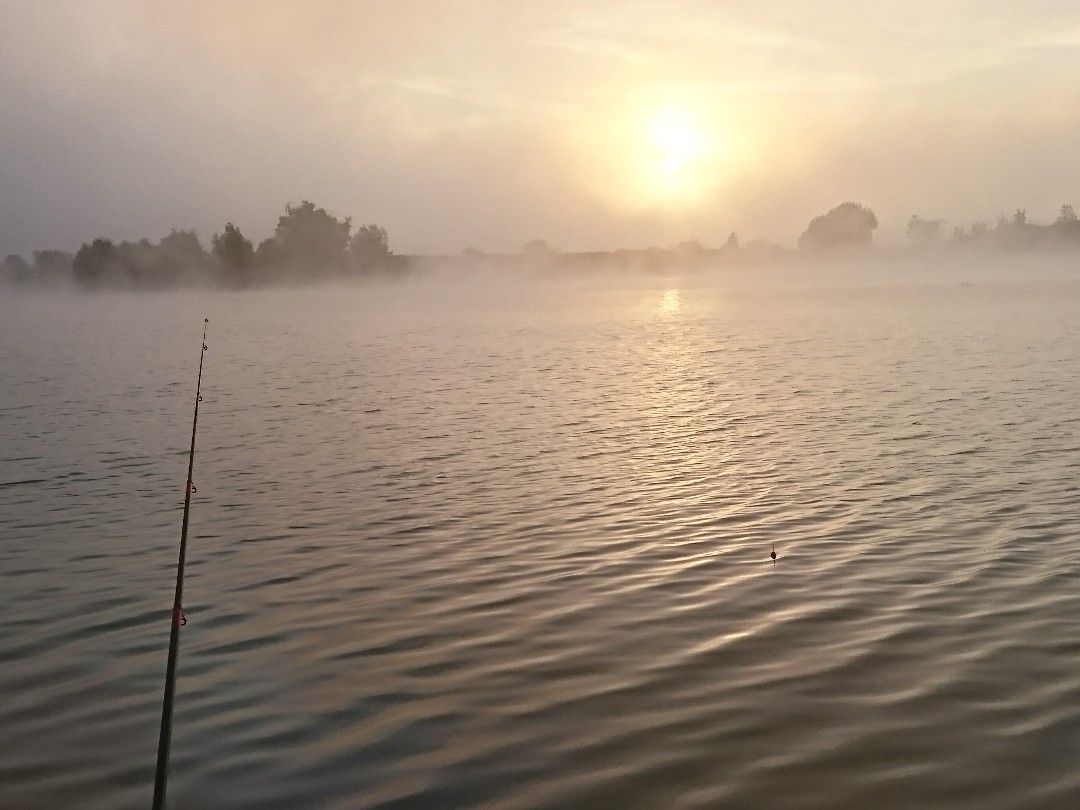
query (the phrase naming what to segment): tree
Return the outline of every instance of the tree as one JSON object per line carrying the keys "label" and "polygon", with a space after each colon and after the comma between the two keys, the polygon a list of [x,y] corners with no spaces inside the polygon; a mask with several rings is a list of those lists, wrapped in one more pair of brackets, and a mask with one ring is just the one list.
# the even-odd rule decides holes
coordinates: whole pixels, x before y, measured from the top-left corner
{"label": "tree", "polygon": [[72,265],[75,279],[82,287],[89,289],[99,286],[105,279],[119,271],[121,267],[121,259],[119,251],[116,246],[110,239],[98,238],[89,243],[83,243],[74,256]]}
{"label": "tree", "polygon": [[1080,219],[1077,215],[1072,204],[1063,204],[1061,207],[1059,217],[1050,227],[1051,232],[1060,240],[1073,241],[1080,241]]}
{"label": "tree", "polygon": [[218,262],[223,271],[223,277],[237,285],[244,285],[249,281],[248,270],[254,259],[255,254],[252,241],[245,238],[239,229],[231,222],[227,222],[222,234],[214,234],[211,240],[211,252]]}
{"label": "tree", "polygon": [[159,245],[162,249],[174,254],[194,258],[201,258],[207,255],[195,231],[172,229],[169,234],[160,240]]}
{"label": "tree", "polygon": [[351,226],[351,219],[338,220],[323,208],[316,208],[312,202],[304,200],[298,206],[286,205],[286,213],[279,218],[274,237],[279,243],[281,259],[311,271],[339,270],[344,268]]}
{"label": "tree", "polygon": [[854,202],[845,202],[835,207],[825,214],[814,218],[798,240],[799,248],[816,251],[868,246],[872,241],[873,231],[878,225],[878,221],[872,210]]}
{"label": "tree", "polygon": [[541,239],[531,239],[522,246],[521,253],[524,266],[534,269],[549,268],[559,264],[559,252],[549,245],[548,241]]}
{"label": "tree", "polygon": [[124,241],[117,248],[119,269],[121,269],[123,281],[135,287],[161,287],[172,283],[174,279],[164,264],[162,251],[145,238],[135,243]]}
{"label": "tree", "polygon": [[349,242],[349,252],[355,267],[362,270],[375,268],[385,263],[392,254],[389,247],[388,231],[384,228],[375,224],[369,224],[358,227]]}
{"label": "tree", "polygon": [[284,258],[282,250],[279,241],[274,237],[270,237],[260,242],[254,253],[254,266],[262,268],[268,268],[281,263]]}
{"label": "tree", "polygon": [[174,282],[182,276],[201,274],[208,269],[208,253],[203,247],[195,231],[174,229],[159,242],[162,270]]}
{"label": "tree", "polygon": [[45,273],[66,274],[72,271],[73,255],[65,251],[53,250],[35,250],[33,254],[33,266],[36,273]]}
{"label": "tree", "polygon": [[73,254],[64,251],[54,250],[35,250],[33,254],[32,267],[30,273],[31,280],[36,284],[52,285],[52,286],[69,283],[72,277]]}
{"label": "tree", "polygon": [[546,240],[540,239],[532,239],[523,245],[521,251],[523,255],[531,257],[545,257],[555,252],[549,245]]}
{"label": "tree", "polygon": [[925,219],[917,215],[912,215],[907,227],[907,236],[912,245],[922,247],[939,243],[941,239],[941,229],[944,219]]}
{"label": "tree", "polygon": [[999,246],[1009,249],[1029,249],[1035,246],[1041,235],[1042,229],[1029,221],[1027,211],[1023,209],[1017,209],[1010,220],[1002,216],[995,231]]}
{"label": "tree", "polygon": [[19,255],[13,254],[6,257],[0,267],[2,267],[2,280],[8,283],[24,284],[31,280],[30,265]]}

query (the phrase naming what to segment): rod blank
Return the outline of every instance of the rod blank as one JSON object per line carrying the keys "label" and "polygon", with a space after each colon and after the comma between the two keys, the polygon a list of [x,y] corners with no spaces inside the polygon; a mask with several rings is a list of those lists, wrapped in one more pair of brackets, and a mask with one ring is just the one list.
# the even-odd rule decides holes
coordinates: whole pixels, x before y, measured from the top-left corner
{"label": "rod blank", "polygon": [[164,809],[167,782],[180,628],[186,624],[182,603],[191,496],[195,488],[193,484],[193,467],[199,406],[201,399],[201,379],[205,353],[207,349],[206,340],[208,319],[204,318],[204,329],[200,355],[185,495],[174,598],[171,619],[170,639],[165,681],[152,809],[159,810]]}

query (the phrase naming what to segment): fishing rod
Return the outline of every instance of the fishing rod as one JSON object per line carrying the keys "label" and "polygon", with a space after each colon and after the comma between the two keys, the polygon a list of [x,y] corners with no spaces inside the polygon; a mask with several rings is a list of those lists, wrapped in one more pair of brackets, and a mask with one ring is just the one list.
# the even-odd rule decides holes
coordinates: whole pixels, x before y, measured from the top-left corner
{"label": "fishing rod", "polygon": [[206,338],[208,319],[204,318],[204,329],[200,355],[188,468],[174,600],[172,611],[170,639],[164,691],[152,810],[164,809],[168,773],[169,755],[180,628],[187,623],[182,606],[182,601],[191,496],[195,489],[192,478],[199,405],[201,401],[201,378],[205,353],[207,349]]}

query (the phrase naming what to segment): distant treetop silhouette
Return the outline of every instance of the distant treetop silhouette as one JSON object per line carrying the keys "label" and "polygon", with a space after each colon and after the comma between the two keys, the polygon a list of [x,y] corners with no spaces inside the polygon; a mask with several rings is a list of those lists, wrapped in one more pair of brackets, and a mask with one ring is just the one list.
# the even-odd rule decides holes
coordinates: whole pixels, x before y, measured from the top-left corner
{"label": "distant treetop silhouette", "polygon": [[872,241],[873,231],[879,225],[873,210],[854,202],[845,202],[835,207],[825,214],[814,218],[810,223],[806,231],[799,237],[798,244],[801,249],[813,251],[829,250],[870,245]]}

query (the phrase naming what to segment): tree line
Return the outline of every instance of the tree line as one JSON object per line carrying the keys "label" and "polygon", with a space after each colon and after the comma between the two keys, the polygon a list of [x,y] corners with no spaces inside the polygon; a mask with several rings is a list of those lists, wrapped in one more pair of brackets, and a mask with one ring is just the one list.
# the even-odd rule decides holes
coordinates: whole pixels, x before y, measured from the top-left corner
{"label": "tree line", "polygon": [[351,218],[339,219],[306,199],[297,205],[286,205],[272,236],[255,245],[234,223],[227,222],[220,233],[212,235],[208,250],[192,230],[173,230],[156,244],[147,239],[117,242],[102,236],[81,245],[74,254],[55,250],[34,251],[31,264],[18,255],[8,256],[3,263],[4,275],[16,283],[57,284],[72,281],[85,290],[104,288],[156,289],[207,284],[238,288],[274,283],[401,272],[405,264],[390,251],[387,229],[373,223],[353,228]]}
{"label": "tree line", "polygon": [[1031,222],[1025,209],[1019,209],[1010,217],[1000,216],[995,226],[990,227],[984,222],[976,222],[966,229],[962,227],[954,228],[951,240],[954,244],[985,247],[1007,250],[1056,249],[1080,247],[1080,220],[1072,204],[1063,204],[1056,219],[1047,225]]}
{"label": "tree line", "polygon": [[[151,289],[212,284],[233,288],[334,278],[400,274],[410,267],[421,268],[454,262],[449,257],[411,258],[392,254],[386,229],[373,223],[353,228],[351,218],[339,219],[306,199],[297,205],[286,205],[272,235],[256,245],[230,221],[203,246],[194,230],[174,230],[155,244],[148,240],[115,242],[103,237],[81,245],[74,254],[56,250],[35,250],[31,264],[18,255],[8,256],[0,266],[0,280],[44,286],[74,282],[83,289],[116,288]],[[487,256],[473,249],[464,250],[460,260],[470,265],[486,264],[530,268],[570,265],[660,268],[689,263],[758,264],[793,256],[796,252],[762,239],[742,245],[733,233],[721,249],[710,250],[695,240],[681,242],[676,250],[616,251],[563,255],[540,239],[526,243],[518,256]],[[945,220],[911,216],[906,228],[912,252],[946,248],[1003,251],[1080,249],[1080,219],[1071,204],[1064,204],[1056,220],[1045,225],[1032,222],[1022,208],[1009,217],[1002,215],[993,228],[979,221],[968,227],[955,227],[949,239],[942,233]],[[798,240],[798,254],[811,255],[871,248],[879,220],[871,208],[856,202],[845,202],[812,219]]]}
{"label": "tree line", "polygon": [[[1019,209],[1010,217],[1001,215],[993,228],[980,221],[967,228],[960,226],[954,228],[951,237],[947,240],[943,233],[944,220],[913,215],[908,222],[906,232],[910,246],[916,250],[949,245],[1003,251],[1050,249],[1054,250],[1080,248],[1080,220],[1072,204],[1063,204],[1056,220],[1047,224],[1032,223],[1025,209]],[[804,251],[819,252],[842,248],[870,247],[878,221],[872,209],[855,202],[846,202],[813,219],[799,239],[799,248]]]}
{"label": "tree line", "polygon": [[[642,251],[622,251],[575,254],[580,258],[589,258],[595,263],[607,263],[623,254],[634,254],[634,258],[648,258],[647,266],[662,267],[683,262],[722,261],[726,263],[759,263],[802,255],[811,256],[872,249],[874,245],[874,232],[880,224],[872,208],[849,200],[812,219],[797,240],[797,252],[767,240],[753,240],[743,246],[735,233],[730,234],[723,247],[716,249],[706,248],[697,240],[682,241],[672,252],[653,248]],[[1080,218],[1071,204],[1063,204],[1056,220],[1047,224],[1032,223],[1024,209],[1019,209],[1010,217],[1002,215],[994,228],[978,221],[968,228],[955,227],[950,238],[943,234],[944,219],[932,219],[913,214],[908,222],[906,232],[910,251],[916,253],[934,249],[980,249],[992,251],[1069,250],[1080,249]],[[535,239],[525,243],[520,252],[523,259],[545,264],[562,255],[543,240]],[[484,255],[467,248],[465,255],[478,257]]]}

